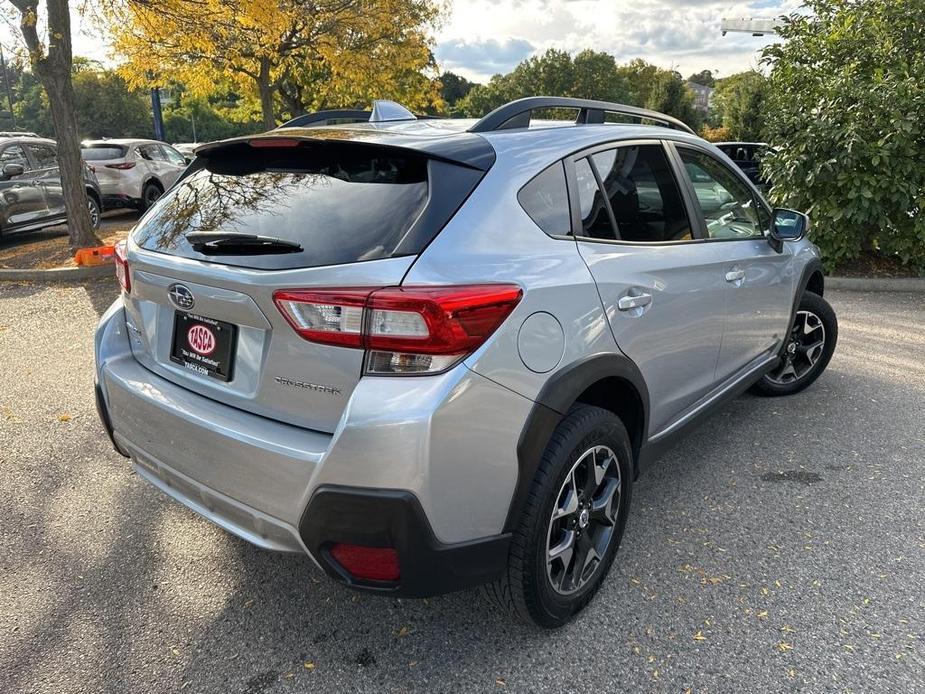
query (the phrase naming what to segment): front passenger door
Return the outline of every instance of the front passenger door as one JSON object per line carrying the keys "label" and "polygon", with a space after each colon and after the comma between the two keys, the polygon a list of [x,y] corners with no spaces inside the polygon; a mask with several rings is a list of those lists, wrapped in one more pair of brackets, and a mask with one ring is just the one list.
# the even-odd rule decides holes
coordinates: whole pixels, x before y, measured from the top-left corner
{"label": "front passenger door", "polygon": [[[0,228],[4,229],[31,226],[48,216],[48,209],[42,187],[35,179],[35,170],[21,144],[14,143],[6,146],[0,152]],[[22,166],[22,173],[11,175],[2,173],[8,165]]]}
{"label": "front passenger door", "polygon": [[727,290],[725,294],[726,321],[722,346],[717,364],[716,379],[724,380],[752,367],[754,363],[775,354],[786,332],[790,319],[792,288],[794,282],[792,258],[786,246],[781,254],[772,248],[766,236],[770,222],[770,213],[754,190],[743,180],[743,176],[706,151],[686,146],[676,145],[708,235],[719,256],[714,272],[724,277]]}

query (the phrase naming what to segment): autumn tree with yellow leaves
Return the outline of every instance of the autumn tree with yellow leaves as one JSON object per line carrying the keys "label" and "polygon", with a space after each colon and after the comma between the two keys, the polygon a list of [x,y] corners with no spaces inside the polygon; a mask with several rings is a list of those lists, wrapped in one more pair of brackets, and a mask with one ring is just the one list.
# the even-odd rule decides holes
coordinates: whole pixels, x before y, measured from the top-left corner
{"label": "autumn tree with yellow leaves", "polygon": [[414,110],[440,105],[439,91],[429,73],[435,74],[431,30],[446,10],[440,0],[109,0],[105,13],[116,53],[125,59],[119,70],[132,87],[163,85],[169,80],[181,81],[194,93],[207,94],[220,82],[230,82],[258,98],[265,128],[275,128],[277,112],[293,116],[318,109],[367,105],[372,98],[384,97],[398,100]]}

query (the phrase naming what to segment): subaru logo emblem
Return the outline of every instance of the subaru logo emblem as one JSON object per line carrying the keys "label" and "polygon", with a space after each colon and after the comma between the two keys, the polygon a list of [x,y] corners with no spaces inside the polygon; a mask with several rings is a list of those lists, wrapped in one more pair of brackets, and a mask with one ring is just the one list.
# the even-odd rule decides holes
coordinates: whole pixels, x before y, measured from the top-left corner
{"label": "subaru logo emblem", "polygon": [[192,309],[195,303],[195,300],[191,291],[184,285],[175,283],[170,286],[168,290],[168,295],[172,304],[179,309],[186,310]]}

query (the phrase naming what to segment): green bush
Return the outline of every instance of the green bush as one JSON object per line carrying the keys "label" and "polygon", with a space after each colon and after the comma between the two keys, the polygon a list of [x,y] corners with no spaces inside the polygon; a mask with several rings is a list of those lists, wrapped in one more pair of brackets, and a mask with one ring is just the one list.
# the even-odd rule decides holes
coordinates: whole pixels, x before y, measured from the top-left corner
{"label": "green bush", "polygon": [[905,266],[925,272],[925,30],[925,2],[898,0],[808,0],[813,16],[789,16],[780,32],[785,42],[765,48],[765,58],[772,66],[766,113],[766,137],[778,150],[763,160],[765,172],[774,184],[770,194],[775,203],[809,211],[812,218],[812,237],[822,250],[829,269],[866,251],[876,251],[897,257]]}

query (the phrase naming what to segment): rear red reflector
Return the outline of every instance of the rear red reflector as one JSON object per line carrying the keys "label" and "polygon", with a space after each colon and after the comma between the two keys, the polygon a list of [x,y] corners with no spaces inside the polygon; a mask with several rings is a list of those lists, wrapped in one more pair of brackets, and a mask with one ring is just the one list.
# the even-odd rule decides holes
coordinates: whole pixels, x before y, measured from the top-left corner
{"label": "rear red reflector", "polygon": [[349,544],[337,543],[330,548],[330,555],[353,577],[369,580],[384,581],[397,581],[400,577],[398,554],[394,548],[369,547]]}
{"label": "rear red reflector", "polygon": [[127,258],[126,241],[123,240],[116,243],[114,247],[114,255],[116,275],[123,290],[127,293],[131,291],[131,283]]}
{"label": "rear red reflector", "polygon": [[300,143],[298,139],[275,137],[265,138],[247,140],[250,146],[256,148],[288,148],[297,147]]}

